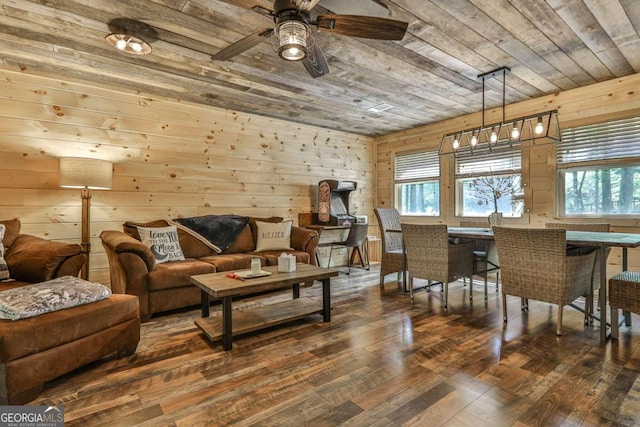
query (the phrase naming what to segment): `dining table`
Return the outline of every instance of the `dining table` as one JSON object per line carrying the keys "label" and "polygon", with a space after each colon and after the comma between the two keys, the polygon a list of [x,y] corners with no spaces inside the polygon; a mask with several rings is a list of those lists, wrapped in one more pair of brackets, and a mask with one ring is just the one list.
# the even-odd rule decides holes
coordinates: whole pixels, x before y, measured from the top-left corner
{"label": "dining table", "polygon": [[[600,272],[607,272],[607,248],[622,248],[622,271],[626,271],[628,267],[627,252],[629,248],[635,248],[640,247],[640,234],[634,233],[604,232],[586,231],[578,231],[566,230],[566,241],[568,245],[591,247],[597,248],[599,252]],[[600,314],[599,318],[594,316],[594,318],[600,322],[600,339],[601,343],[605,343],[608,337],[607,318],[607,274],[600,274],[600,287],[598,303]],[[454,238],[494,240],[493,230],[489,227],[484,228],[470,227],[448,227],[448,236]],[[625,323],[630,326],[630,320],[629,313],[625,311]],[[390,230],[388,231],[401,232],[403,230]]]}

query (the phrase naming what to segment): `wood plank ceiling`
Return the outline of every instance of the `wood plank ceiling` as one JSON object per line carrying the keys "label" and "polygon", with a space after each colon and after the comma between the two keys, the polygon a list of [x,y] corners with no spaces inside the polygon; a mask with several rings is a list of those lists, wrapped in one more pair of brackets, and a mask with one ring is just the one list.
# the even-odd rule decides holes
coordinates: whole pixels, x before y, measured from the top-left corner
{"label": "wood plank ceiling", "polygon": [[[507,65],[512,71],[506,78],[506,104],[640,72],[640,0],[378,0],[322,1],[312,10],[312,17],[325,12],[346,13],[348,6],[386,12],[388,17],[409,22],[409,30],[401,42],[353,38],[320,32],[315,36],[330,65],[331,73],[314,80],[300,64],[281,60],[267,41],[227,61],[212,61],[210,55],[260,28],[273,28],[273,19],[254,5],[272,8],[271,0],[2,0],[0,14],[0,60],[5,68],[38,72],[210,105],[370,136],[377,136],[482,110],[482,86],[476,75]],[[116,18],[133,18],[154,27],[158,39],[150,40],[153,53],[138,58],[120,54],[106,44],[104,38],[109,31],[107,23]],[[502,104],[502,79],[490,79],[485,92],[487,108]],[[367,109],[386,103],[394,108],[377,114]]]}

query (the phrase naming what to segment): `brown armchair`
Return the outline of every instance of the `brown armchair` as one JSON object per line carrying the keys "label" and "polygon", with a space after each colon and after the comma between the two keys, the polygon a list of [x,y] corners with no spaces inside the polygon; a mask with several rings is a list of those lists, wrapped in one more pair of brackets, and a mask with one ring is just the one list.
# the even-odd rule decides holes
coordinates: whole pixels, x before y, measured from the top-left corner
{"label": "brown armchair", "polygon": [[[115,354],[120,358],[135,352],[140,336],[140,321],[137,297],[127,295],[112,295],[108,298],[90,303],[17,320],[0,319],[0,404],[24,404],[36,398],[45,383],[87,364]],[[20,221],[16,219],[0,222],[7,227],[1,243],[6,249],[5,256],[11,280],[0,282],[0,291],[16,288],[65,276],[77,276],[86,258],[79,245],[50,241],[34,236],[20,234]]]}
{"label": "brown armchair", "polygon": [[0,284],[0,290],[16,287],[31,283],[41,282],[64,276],[77,276],[87,257],[83,252],[80,245],[74,244],[50,241],[39,237],[24,234],[20,234],[20,222],[17,218],[9,221],[0,221],[6,227],[5,236],[3,243],[5,247],[5,258],[12,281]]}
{"label": "brown armchair", "polygon": [[[590,297],[591,282],[596,254],[594,251],[567,256],[566,241],[566,229],[530,229],[499,227],[493,227],[494,235],[497,246],[502,274],[503,320],[507,324],[507,315],[506,294],[523,297],[523,309],[528,311],[528,298],[558,305],[558,318],[556,330],[557,335],[562,335],[562,320],[563,308],[581,296]],[[588,310],[585,310],[585,324],[588,320]]]}

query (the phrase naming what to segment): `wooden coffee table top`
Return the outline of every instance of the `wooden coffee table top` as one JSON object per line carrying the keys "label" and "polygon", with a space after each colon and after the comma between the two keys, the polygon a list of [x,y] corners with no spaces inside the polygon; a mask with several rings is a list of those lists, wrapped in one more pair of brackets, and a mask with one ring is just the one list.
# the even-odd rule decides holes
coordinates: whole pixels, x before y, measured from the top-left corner
{"label": "wooden coffee table top", "polygon": [[339,272],[335,270],[318,267],[303,263],[297,263],[295,272],[277,272],[277,266],[264,267],[263,270],[272,272],[271,275],[243,280],[234,279],[227,277],[228,272],[213,273],[191,276],[191,282],[198,287],[215,297],[238,296],[276,289],[288,287],[296,284],[338,276]]}

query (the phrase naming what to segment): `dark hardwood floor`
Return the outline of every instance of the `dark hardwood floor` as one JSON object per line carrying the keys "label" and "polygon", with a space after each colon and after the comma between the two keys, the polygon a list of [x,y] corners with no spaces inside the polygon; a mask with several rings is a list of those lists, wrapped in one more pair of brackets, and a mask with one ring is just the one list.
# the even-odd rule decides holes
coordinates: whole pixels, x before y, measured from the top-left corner
{"label": "dark hardwood floor", "polygon": [[[490,286],[488,303],[484,304],[480,282],[474,285],[474,303],[469,305],[467,288],[460,283],[450,284],[450,307],[447,315],[442,314],[440,289],[417,293],[415,305],[397,287],[392,274],[382,294],[378,285],[378,269],[375,265],[370,272],[353,268],[351,276],[341,275],[332,281],[333,321],[324,324],[318,316],[234,340],[234,350],[224,353],[219,343],[210,343],[194,325],[198,309],[157,317],[142,326],[142,338],[136,353],[128,358],[104,360],[49,383],[34,404],[64,404],[66,426],[205,426],[228,425],[265,426],[440,426],[640,426],[640,318],[633,314],[633,330],[622,327],[619,341],[609,340],[604,346],[599,344],[599,326],[583,327],[582,313],[566,307],[563,337],[555,336],[556,306],[531,301],[529,314],[521,314],[519,299],[509,298],[509,324],[503,329],[500,296]],[[290,298],[289,292],[238,301],[233,308],[240,309]],[[302,297],[321,300],[320,284],[301,289]],[[219,315],[219,306],[214,306],[212,315]]]}

